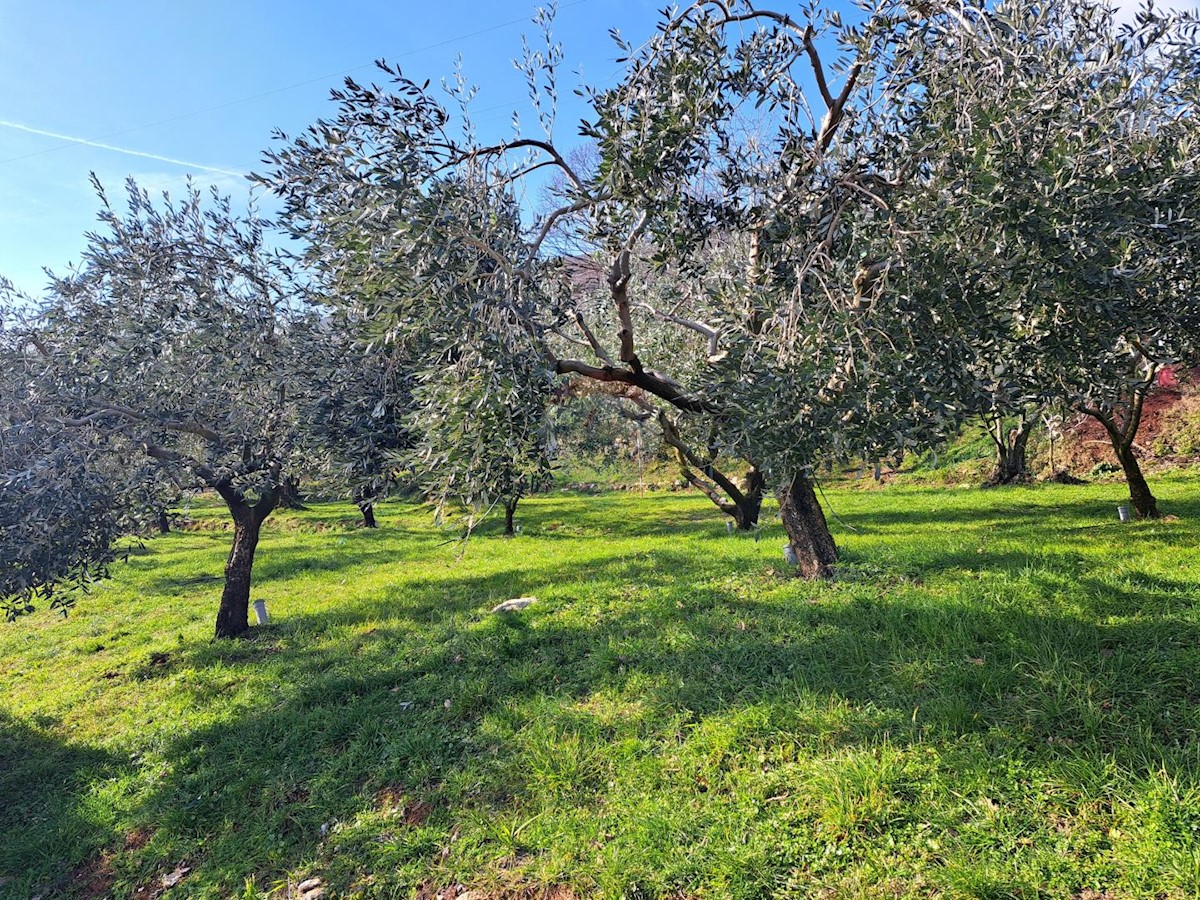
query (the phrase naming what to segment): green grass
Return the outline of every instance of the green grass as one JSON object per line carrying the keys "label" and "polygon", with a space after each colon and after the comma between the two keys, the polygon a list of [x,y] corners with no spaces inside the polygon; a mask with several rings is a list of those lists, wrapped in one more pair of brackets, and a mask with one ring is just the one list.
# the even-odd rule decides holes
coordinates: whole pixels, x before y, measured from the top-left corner
{"label": "green grass", "polygon": [[[151,540],[65,621],[45,612],[0,630],[0,879],[0,895],[158,897],[166,873],[183,874],[167,897],[283,897],[303,877],[322,877],[331,896],[407,897],[460,883],[494,896],[719,898],[800,897],[1200,897],[1200,477],[1174,477],[1153,485],[1176,522],[1117,524],[1120,485],[963,490],[904,487],[828,490],[845,559],[837,582],[806,585],[784,571],[778,523],[754,537],[730,536],[706,500],[688,494],[552,495],[521,504],[522,534],[508,541],[489,523],[462,549],[417,506],[385,505],[378,532],[357,529],[348,505],[271,517],[260,548],[254,596],[266,598],[274,622],[233,643],[210,641],[228,535],[208,529]],[[535,594],[539,603],[516,615],[488,615],[496,601]],[[199,521],[219,524],[216,510],[201,509]]]}

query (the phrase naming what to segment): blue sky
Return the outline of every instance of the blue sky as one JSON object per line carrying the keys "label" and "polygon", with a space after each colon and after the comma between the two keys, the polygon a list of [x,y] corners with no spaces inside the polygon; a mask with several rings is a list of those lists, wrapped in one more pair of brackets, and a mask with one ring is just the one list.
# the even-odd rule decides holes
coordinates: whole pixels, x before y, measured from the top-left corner
{"label": "blue sky", "polygon": [[[204,4],[118,0],[0,0],[0,272],[32,294],[44,286],[43,266],[61,270],[80,254],[84,233],[95,225],[96,201],[87,180],[92,170],[114,194],[128,174],[153,191],[179,191],[187,175],[243,198],[250,190],[239,174],[255,169],[275,127],[293,134],[334,110],[327,93],[348,73],[361,80],[374,78],[373,60],[383,55],[418,80],[446,76],[460,53],[468,77],[482,89],[475,106],[484,137],[505,137],[511,109],[528,110],[522,76],[511,67],[523,31],[535,39],[532,0],[438,0],[341,0],[211,0]],[[586,81],[606,83],[618,70],[608,29],[615,26],[636,43],[650,34],[657,20],[658,0],[561,0],[556,29],[569,61],[560,90],[559,142],[569,143],[584,109],[572,93],[580,67]],[[124,153],[33,132],[28,129],[121,147]],[[535,118],[526,114],[526,133],[533,133]],[[779,9],[796,8],[795,0],[781,0]],[[1174,0],[1193,9],[1200,0]]]}
{"label": "blue sky", "polygon": [[[482,89],[476,104],[481,130],[506,135],[511,108],[527,109],[523,77],[511,67],[523,33],[538,37],[530,20],[537,4],[528,0],[414,2],[217,0],[202,4],[163,3],[0,0],[0,215],[0,272],[28,292],[39,293],[45,281],[42,268],[64,269],[82,250],[84,233],[94,226],[97,205],[87,180],[92,170],[114,194],[128,174],[153,190],[179,191],[187,175],[241,197],[249,188],[239,174],[255,169],[275,127],[293,133],[335,110],[327,95],[347,73],[363,81],[376,77],[372,61],[381,56],[399,63],[413,78],[438,80],[452,72],[455,57],[461,54],[467,76]],[[569,66],[560,89],[559,139],[574,135],[575,124],[584,111],[571,92],[580,65],[588,81],[608,80],[617,68],[608,29],[616,25],[631,39],[645,38],[655,26],[659,4],[650,0],[561,0],[555,33],[564,44]],[[135,151],[144,157],[76,143],[22,129],[34,129]],[[523,118],[528,134],[537,125],[531,113]]]}

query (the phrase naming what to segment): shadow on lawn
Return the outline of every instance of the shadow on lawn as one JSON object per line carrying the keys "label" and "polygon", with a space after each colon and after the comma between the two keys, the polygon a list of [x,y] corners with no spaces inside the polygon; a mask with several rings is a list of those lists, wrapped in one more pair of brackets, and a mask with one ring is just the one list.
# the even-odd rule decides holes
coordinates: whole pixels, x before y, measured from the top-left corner
{"label": "shadow on lawn", "polygon": [[[1193,741],[1197,720],[1200,629],[1192,622],[1146,616],[1145,597],[1095,580],[1081,585],[1096,616],[1045,615],[1010,605],[937,604],[901,593],[880,597],[870,585],[799,587],[789,597],[747,600],[720,586],[716,566],[701,564],[696,589],[685,594],[657,591],[686,557],[620,557],[589,564],[589,578],[637,584],[635,602],[586,620],[571,616],[572,598],[564,596],[517,616],[479,615],[478,596],[522,593],[549,575],[534,569],[482,578],[453,577],[423,586],[429,601],[415,605],[412,597],[297,619],[239,644],[197,646],[186,652],[193,667],[219,661],[279,687],[261,709],[188,734],[169,748],[172,768],[142,815],[205,844],[210,864],[200,860],[194,877],[230,888],[249,872],[287,872],[302,864],[335,865],[336,852],[321,834],[321,823],[353,820],[398,793],[423,809],[400,863],[429,869],[464,817],[494,815],[547,802],[520,742],[527,729],[547,728],[567,742],[583,740],[597,749],[636,736],[647,754],[672,751],[696,725],[754,707],[763,714],[724,751],[731,756],[791,741],[816,752],[934,744],[965,773],[1013,766],[1087,796],[1096,772],[1120,771],[1134,778],[1165,771],[1182,792],[1199,784]],[[605,792],[603,779],[581,770],[557,802],[591,807]],[[599,715],[587,703],[596,694],[639,699],[625,723]],[[323,632],[340,643],[272,653],[292,632]],[[437,625],[428,642],[414,639],[414,621]],[[367,633],[345,634],[342,627],[369,620],[380,624]],[[1174,596],[1188,585],[1145,579]],[[268,838],[251,846],[243,836],[264,827]],[[836,718],[818,714],[823,705],[840,706]]]}
{"label": "shadow on lawn", "polygon": [[[728,559],[667,550],[588,558],[582,573],[535,561],[478,578],[449,568],[445,577],[398,585],[384,595],[258,629],[246,641],[184,645],[178,671],[229,670],[262,686],[259,706],[170,738],[163,751],[170,764],[136,816],[195,849],[187,890],[235,891],[252,875],[264,886],[304,866],[327,873],[337,891],[363,872],[348,871],[338,848],[385,839],[324,831],[402,798],[403,810],[387,833],[392,871],[449,879],[439,862],[461,823],[557,803],[602,813],[606,791],[603,765],[562,774],[561,793],[549,799],[523,743],[529,733],[548,730],[565,749],[583,743],[602,760],[607,747],[630,741],[648,758],[673,752],[702,726],[754,708],[755,724],[740,726],[725,753],[729,759],[790,743],[815,753],[933,745],[964,774],[1012,767],[1086,797],[1115,770],[1133,779],[1164,771],[1182,792],[1200,785],[1193,738],[1200,723],[1200,627],[1177,613],[1192,607],[1200,584],[1135,573],[1115,585],[1080,550],[1086,537],[1054,531],[1063,541],[1052,551],[985,553],[936,549],[910,566],[917,577],[966,568],[988,577],[1022,574],[1035,597],[1071,586],[1074,612],[1049,614],[1020,598],[982,603],[925,596],[911,581],[867,578],[811,587],[784,578],[782,565],[747,559],[733,572]],[[96,751],[55,745],[24,726],[0,718],[0,759],[46,759],[48,768],[0,775],[0,788],[34,819],[47,809],[39,834],[85,832],[92,844],[104,839],[82,813],[75,786],[100,780],[116,762]],[[525,510],[526,541],[550,539],[565,516],[579,533],[610,530],[613,512],[600,500],[548,499]],[[989,509],[987,518],[1010,516],[1003,535],[1010,540],[1046,527],[1047,507]],[[349,548],[314,566],[324,572],[395,561],[394,555],[368,545]],[[257,570],[258,584],[297,573],[303,550],[272,546]],[[630,534],[695,534],[691,521],[664,522],[661,506],[629,524]],[[943,513],[843,516],[893,527],[947,521]],[[544,602],[516,616],[487,615],[494,600],[533,593]],[[597,696],[637,699],[620,716],[602,715],[589,702]],[[0,875],[31,852],[29,841],[0,849]],[[749,600],[728,577],[752,573],[761,577],[762,595]],[[870,547],[848,554],[850,568],[870,562]],[[1149,531],[1129,530],[1129,541],[1154,541]],[[20,780],[54,788],[43,798]],[[527,843],[519,851],[534,855],[546,848]],[[143,861],[165,867],[177,859]]]}
{"label": "shadow on lawn", "polygon": [[63,891],[70,889],[73,882],[88,880],[88,874],[72,868],[91,847],[111,844],[116,837],[109,825],[93,814],[87,803],[88,787],[118,773],[123,761],[98,748],[71,744],[54,735],[54,722],[28,723],[14,719],[0,710],[0,898],[30,898],[39,884],[44,890]]}

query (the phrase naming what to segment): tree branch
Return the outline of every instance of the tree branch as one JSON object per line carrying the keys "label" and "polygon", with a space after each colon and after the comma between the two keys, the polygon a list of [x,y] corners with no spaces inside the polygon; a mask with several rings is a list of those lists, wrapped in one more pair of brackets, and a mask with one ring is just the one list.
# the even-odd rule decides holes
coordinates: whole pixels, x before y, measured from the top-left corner
{"label": "tree branch", "polygon": [[720,407],[711,402],[689,397],[679,384],[655,372],[645,370],[633,371],[613,366],[596,366],[577,360],[555,359],[554,364],[556,374],[578,374],[601,382],[629,384],[638,387],[684,411],[702,413],[720,413]]}
{"label": "tree branch", "polygon": [[165,420],[122,406],[105,403],[93,403],[94,411],[79,419],[64,419],[62,423],[73,428],[93,423],[96,419],[108,414],[118,415],[132,421],[154,424],[172,431],[194,434],[212,443],[220,442],[221,436],[215,430],[194,422]]}
{"label": "tree branch", "polygon": [[549,142],[537,139],[520,139],[515,141],[472,150],[446,165],[454,165],[479,156],[494,156],[501,155],[509,150],[518,149],[529,147],[539,149],[548,154],[552,160],[552,164],[560,168],[580,191],[586,190],[585,184],[555,147]]}
{"label": "tree branch", "polygon": [[592,331],[587,324],[582,312],[577,307],[574,311],[576,323],[584,334],[588,343],[597,357],[609,366],[615,366],[616,364],[610,355],[606,350],[599,342]]}
{"label": "tree branch", "polygon": [[141,444],[143,452],[148,456],[162,463],[181,465],[194,471],[208,487],[212,487],[220,492],[222,484],[228,484],[228,479],[218,478],[215,472],[192,458],[171,450],[159,446],[144,440]]}
{"label": "tree branch", "polygon": [[[683,440],[665,410],[659,412],[658,419],[663,432],[664,440],[677,451],[681,458],[681,466],[685,462],[695,468],[706,472],[738,507],[746,501],[744,495],[729,478],[717,470],[713,464],[699,459]],[[710,498],[720,506],[719,501],[709,494]]]}
{"label": "tree branch", "polygon": [[640,306],[658,318],[677,324],[694,331],[706,338],[709,343],[709,350],[708,354],[710,361],[714,360],[718,354],[719,333],[713,327],[701,322],[661,311],[646,303],[641,303]]}

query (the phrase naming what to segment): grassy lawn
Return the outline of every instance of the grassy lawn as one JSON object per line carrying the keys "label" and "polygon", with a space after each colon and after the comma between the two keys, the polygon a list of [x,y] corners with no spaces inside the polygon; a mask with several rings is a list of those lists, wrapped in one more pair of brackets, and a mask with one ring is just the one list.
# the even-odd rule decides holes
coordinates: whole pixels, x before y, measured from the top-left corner
{"label": "grassy lawn", "polygon": [[[327,897],[454,897],[463,884],[484,897],[1061,897],[1065,898],[1200,897],[1200,477],[1173,476],[1153,484],[1173,522],[1118,524],[1119,484],[984,491],[902,487],[828,490],[845,559],[837,582],[813,585],[790,578],[781,561],[782,529],[771,519],[760,538],[730,535],[706,499],[684,494],[551,495],[521,504],[522,534],[508,541],[489,523],[463,550],[416,505],[385,505],[378,532],[361,530],[349,505],[273,515],[260,545],[255,596],[266,599],[273,621],[239,642],[210,641],[228,534],[198,529],[151,540],[65,621],[45,612],[0,630],[0,881],[0,896],[285,897],[310,875],[323,879]],[[539,601],[519,614],[489,615],[495,602],[529,594]]]}

